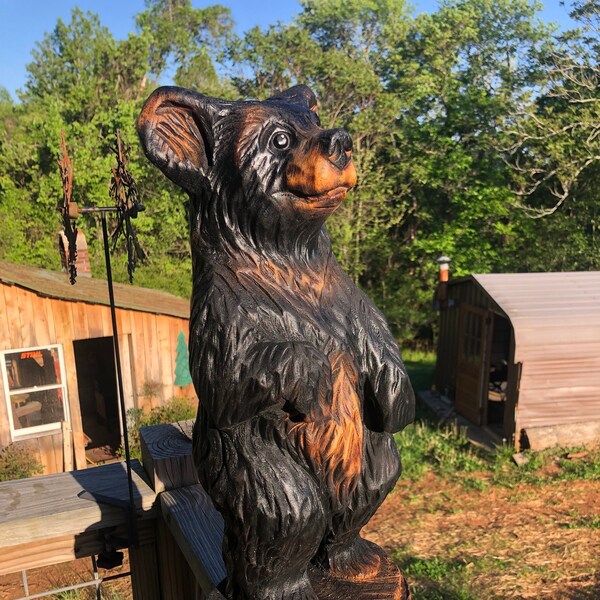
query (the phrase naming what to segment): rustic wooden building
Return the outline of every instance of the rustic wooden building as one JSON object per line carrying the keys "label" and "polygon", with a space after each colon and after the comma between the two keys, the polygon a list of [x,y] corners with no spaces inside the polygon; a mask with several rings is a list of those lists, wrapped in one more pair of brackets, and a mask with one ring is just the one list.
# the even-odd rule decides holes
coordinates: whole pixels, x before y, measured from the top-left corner
{"label": "rustic wooden building", "polygon": [[[116,448],[121,444],[121,430],[109,301],[106,281],[81,276],[73,287],[63,273],[0,262],[0,448],[14,442],[25,443],[38,453],[46,472],[60,472],[66,467],[82,468],[86,467],[86,449],[102,446]],[[175,379],[178,337],[188,335],[189,302],[163,292],[115,283],[115,298],[126,408],[150,408],[177,396],[194,396],[192,385],[176,386]]]}
{"label": "rustic wooden building", "polygon": [[436,387],[453,398],[456,411],[475,423],[486,426],[519,448],[527,445],[537,448],[559,445],[576,445],[600,440],[600,272],[565,272],[557,273],[490,274],[475,275],[450,281],[445,292],[447,296],[440,311],[440,326],[436,372]]}

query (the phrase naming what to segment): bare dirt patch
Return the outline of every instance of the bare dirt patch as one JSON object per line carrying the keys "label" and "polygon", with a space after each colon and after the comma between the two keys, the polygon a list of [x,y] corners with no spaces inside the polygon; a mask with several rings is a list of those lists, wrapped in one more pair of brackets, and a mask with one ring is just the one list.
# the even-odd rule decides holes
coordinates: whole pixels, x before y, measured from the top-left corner
{"label": "bare dirt patch", "polygon": [[448,574],[461,573],[462,589],[470,591],[470,596],[443,592],[441,584],[438,595],[421,594],[421,598],[509,598],[567,600],[600,598],[600,483],[592,481],[558,481],[543,485],[518,483],[512,489],[496,486],[481,490],[466,490],[460,482],[446,479],[430,473],[419,482],[401,482],[364,530],[366,537],[382,546],[402,564],[410,564],[415,558],[448,569]]}

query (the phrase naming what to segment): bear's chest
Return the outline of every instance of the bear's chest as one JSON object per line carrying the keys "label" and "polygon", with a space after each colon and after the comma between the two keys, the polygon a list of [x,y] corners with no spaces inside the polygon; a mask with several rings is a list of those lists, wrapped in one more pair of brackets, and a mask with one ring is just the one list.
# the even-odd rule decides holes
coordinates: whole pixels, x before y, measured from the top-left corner
{"label": "bear's chest", "polygon": [[309,342],[328,353],[333,350],[352,350],[355,331],[355,319],[352,303],[352,290],[342,285],[337,277],[320,277],[314,274],[292,273],[288,277],[271,280],[258,277],[254,274],[244,274],[238,277],[240,291],[238,312],[242,319],[247,319],[253,328],[262,336],[277,339],[288,339]]}
{"label": "bear's chest", "polygon": [[209,276],[197,278],[192,303],[191,326],[196,333],[190,341],[191,345],[208,343],[214,347],[213,334],[225,339],[246,340],[239,345],[244,347],[247,341],[298,341],[310,343],[328,355],[342,351],[353,357],[359,354],[357,335],[357,319],[354,307],[356,290],[348,280],[341,277],[333,270],[326,277],[304,271],[268,272],[223,268],[212,271]]}

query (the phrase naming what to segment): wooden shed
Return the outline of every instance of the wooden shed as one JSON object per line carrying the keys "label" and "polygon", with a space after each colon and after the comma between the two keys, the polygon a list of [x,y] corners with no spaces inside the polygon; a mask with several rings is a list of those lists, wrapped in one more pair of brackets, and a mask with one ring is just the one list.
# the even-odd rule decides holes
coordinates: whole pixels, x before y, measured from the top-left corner
{"label": "wooden shed", "polygon": [[[118,448],[122,437],[107,282],[83,276],[72,287],[65,273],[51,271],[0,262],[0,448],[15,442],[25,444],[38,454],[46,472],[61,472],[65,467],[86,468],[91,448]],[[125,404],[126,408],[151,408],[176,396],[194,397],[193,385],[176,386],[174,374],[177,354],[182,352],[181,339],[188,340],[189,302],[164,292],[115,283],[115,297]]]}
{"label": "wooden shed", "polygon": [[558,445],[570,446],[600,441],[600,272],[564,272],[554,273],[482,274],[449,281],[445,292],[448,297],[440,311],[440,325],[436,371],[436,388],[453,398],[456,411],[475,423],[486,426],[518,448],[529,446],[536,449]]}

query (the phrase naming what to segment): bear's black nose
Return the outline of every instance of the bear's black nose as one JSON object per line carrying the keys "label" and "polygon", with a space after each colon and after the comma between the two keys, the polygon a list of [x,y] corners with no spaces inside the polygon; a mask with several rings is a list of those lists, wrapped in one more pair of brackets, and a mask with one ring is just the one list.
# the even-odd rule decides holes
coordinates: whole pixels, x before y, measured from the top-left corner
{"label": "bear's black nose", "polygon": [[324,146],[324,150],[326,150],[329,161],[342,171],[351,160],[352,140],[349,134],[343,129],[335,129],[326,131],[323,137]]}

